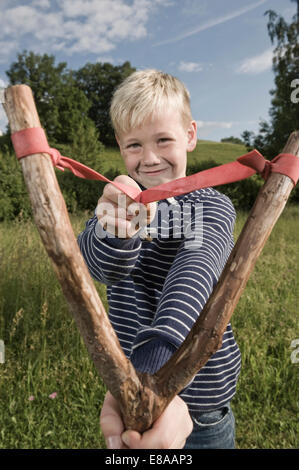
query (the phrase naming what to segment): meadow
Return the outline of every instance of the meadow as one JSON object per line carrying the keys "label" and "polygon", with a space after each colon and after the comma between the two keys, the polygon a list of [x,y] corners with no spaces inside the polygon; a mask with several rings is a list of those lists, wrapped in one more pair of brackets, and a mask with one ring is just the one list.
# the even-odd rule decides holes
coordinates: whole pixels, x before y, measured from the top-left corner
{"label": "meadow", "polygon": [[[0,223],[0,337],[5,347],[5,362],[0,364],[0,448],[106,448],[99,426],[100,411],[106,388],[96,372],[69,312],[59,285],[33,222],[20,217],[15,220]],[[266,448],[298,448],[298,378],[299,364],[290,343],[299,337],[298,326],[298,289],[299,269],[297,260],[298,244],[299,206],[289,204],[277,223],[259,259],[232,318],[234,332],[242,354],[242,369],[238,384],[237,393],[232,403],[237,425],[236,446],[243,449]],[[243,147],[233,144],[214,144],[207,142],[199,142],[200,153],[194,152],[192,159],[201,158],[214,159],[221,164],[230,161],[245,152]],[[107,167],[115,166],[122,173],[122,163],[115,151],[107,148],[105,155]],[[92,213],[70,215],[75,234],[82,230],[85,222]],[[234,235],[237,239],[247,217],[247,213],[239,211]],[[105,286],[95,283],[104,304],[107,308]]]}
{"label": "meadow", "polygon": [[[212,160],[219,164],[227,163],[234,160],[243,154],[247,153],[246,146],[230,143],[221,143],[203,140],[199,140],[194,151],[188,154],[188,162],[190,165],[194,165],[198,162]],[[112,168],[117,169],[120,173],[125,171],[125,166],[118,150],[113,148],[106,148],[101,157],[103,163],[102,167],[105,172]]]}

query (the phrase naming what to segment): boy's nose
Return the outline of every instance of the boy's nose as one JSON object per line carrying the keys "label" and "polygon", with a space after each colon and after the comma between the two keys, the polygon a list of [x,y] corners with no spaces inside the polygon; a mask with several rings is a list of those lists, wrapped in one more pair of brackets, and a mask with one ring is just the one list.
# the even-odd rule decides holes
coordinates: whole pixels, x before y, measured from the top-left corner
{"label": "boy's nose", "polygon": [[156,154],[152,149],[145,149],[143,153],[143,164],[149,166],[159,163],[160,161],[159,157]]}

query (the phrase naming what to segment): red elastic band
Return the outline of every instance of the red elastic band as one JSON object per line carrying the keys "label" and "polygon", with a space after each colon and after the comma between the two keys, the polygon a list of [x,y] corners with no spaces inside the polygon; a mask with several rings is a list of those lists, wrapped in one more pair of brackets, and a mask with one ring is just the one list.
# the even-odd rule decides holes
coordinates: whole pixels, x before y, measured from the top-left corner
{"label": "red elastic band", "polygon": [[16,132],[11,135],[11,138],[17,158],[20,159],[33,154],[45,153],[50,155],[54,166],[62,171],[66,168],[70,170],[75,175],[81,178],[93,180],[99,180],[111,183],[135,201],[141,191],[136,188],[111,181],[107,178],[89,167],[70,158],[62,156],[58,150],[49,147],[44,129],[39,127],[35,128],[29,128]]}
{"label": "red elastic band", "polygon": [[43,128],[37,127],[26,129],[13,133],[11,137],[15,152],[18,159],[34,154],[45,153],[49,154],[53,160],[53,165],[63,171],[67,168],[79,177],[87,179],[104,181],[112,184],[119,189],[136,202],[141,202],[145,204],[163,199],[188,193],[197,189],[221,185],[238,181],[251,176],[256,173],[260,173],[265,180],[271,172],[279,173],[288,176],[293,182],[295,186],[299,178],[299,158],[291,154],[280,154],[271,161],[266,160],[256,149],[238,158],[236,161],[205,170],[189,176],[181,178],[141,191],[137,188],[114,182],[83,164],[76,161],[70,158],[62,156],[57,149],[50,148]]}

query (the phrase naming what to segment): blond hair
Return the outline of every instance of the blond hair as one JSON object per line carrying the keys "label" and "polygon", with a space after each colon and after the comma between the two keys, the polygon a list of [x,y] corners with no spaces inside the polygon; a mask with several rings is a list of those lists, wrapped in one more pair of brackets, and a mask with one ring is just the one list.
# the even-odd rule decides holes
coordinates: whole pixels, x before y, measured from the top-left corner
{"label": "blond hair", "polygon": [[169,74],[153,69],[134,72],[121,83],[116,90],[113,96],[110,108],[110,115],[113,127],[117,135],[129,132],[130,130],[143,124],[145,120],[158,114],[163,110],[167,110],[171,107],[178,110],[181,114],[182,120],[182,124],[187,127],[192,119],[190,104],[190,95],[184,84],[177,78]]}

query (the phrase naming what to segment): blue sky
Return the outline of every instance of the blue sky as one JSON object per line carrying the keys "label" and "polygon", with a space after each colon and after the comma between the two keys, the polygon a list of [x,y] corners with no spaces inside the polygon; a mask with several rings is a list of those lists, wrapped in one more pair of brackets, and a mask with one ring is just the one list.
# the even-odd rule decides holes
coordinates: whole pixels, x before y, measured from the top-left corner
{"label": "blue sky", "polygon": [[[267,119],[271,98],[269,91],[274,86],[274,76],[271,68],[273,48],[267,32],[265,11],[271,8],[288,20],[295,14],[296,4],[287,0],[30,0],[0,0],[0,87],[7,84],[6,70],[24,49],[40,53],[54,54],[57,62],[66,61],[70,69],[77,69],[88,62],[107,61],[117,65],[129,60],[136,69],[157,68],[175,75],[185,83],[190,91],[193,117],[199,124],[199,138],[217,141],[230,135],[239,136],[245,129],[257,131],[260,119]],[[6,118],[1,107],[0,114],[0,130],[6,128]]]}

